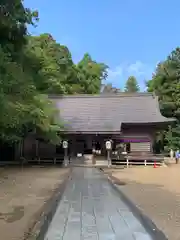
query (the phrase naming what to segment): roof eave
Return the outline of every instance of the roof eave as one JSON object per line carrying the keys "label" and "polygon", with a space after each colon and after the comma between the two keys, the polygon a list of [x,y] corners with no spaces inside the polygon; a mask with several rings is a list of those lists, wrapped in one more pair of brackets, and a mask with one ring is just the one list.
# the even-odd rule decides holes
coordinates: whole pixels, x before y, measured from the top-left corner
{"label": "roof eave", "polygon": [[172,118],[165,118],[167,119],[163,119],[159,121],[145,122],[124,122],[123,121],[122,126],[131,125],[154,125],[165,124],[169,124],[177,121],[176,119]]}
{"label": "roof eave", "polygon": [[72,130],[74,131],[70,130],[63,130],[59,132],[62,132],[60,133],[69,134],[114,134],[112,133],[116,134],[120,134],[122,132],[120,130],[112,131],[80,131]]}

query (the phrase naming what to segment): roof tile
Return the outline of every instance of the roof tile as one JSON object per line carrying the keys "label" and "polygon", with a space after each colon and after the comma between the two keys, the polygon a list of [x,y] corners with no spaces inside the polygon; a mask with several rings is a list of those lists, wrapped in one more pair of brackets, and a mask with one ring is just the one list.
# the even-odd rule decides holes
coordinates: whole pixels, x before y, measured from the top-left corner
{"label": "roof tile", "polygon": [[94,95],[82,95],[60,96],[50,96],[50,98],[54,100],[58,109],[60,110],[60,115],[61,119],[65,121],[67,129],[71,131],[78,131],[82,132],[87,131],[99,132],[106,131],[120,131],[122,123],[149,123],[166,122],[171,120],[162,116],[159,109],[158,99],[153,94],[145,93],[137,93],[133,94],[121,93],[116,94],[106,94]]}

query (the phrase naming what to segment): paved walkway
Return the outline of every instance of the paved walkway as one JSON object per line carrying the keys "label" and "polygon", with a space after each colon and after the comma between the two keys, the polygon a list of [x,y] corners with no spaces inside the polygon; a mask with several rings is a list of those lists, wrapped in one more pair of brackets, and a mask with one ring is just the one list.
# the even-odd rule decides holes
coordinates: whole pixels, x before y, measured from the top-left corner
{"label": "paved walkway", "polygon": [[71,179],[69,180],[62,199],[59,204],[48,230],[44,240],[89,240],[87,239],[96,240],[152,240],[152,239],[138,220],[137,220],[129,209],[120,198],[118,194],[112,187],[101,172],[94,168],[85,168],[74,168]]}

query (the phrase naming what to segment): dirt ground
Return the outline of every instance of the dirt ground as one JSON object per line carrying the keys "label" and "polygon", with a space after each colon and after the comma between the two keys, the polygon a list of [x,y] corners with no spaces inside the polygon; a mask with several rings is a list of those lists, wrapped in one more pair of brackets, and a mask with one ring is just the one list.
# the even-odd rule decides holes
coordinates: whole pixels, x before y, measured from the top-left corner
{"label": "dirt ground", "polygon": [[121,185],[122,192],[127,196],[148,216],[149,216],[159,229],[161,229],[170,240],[180,240],[180,165],[173,164],[169,167],[159,167],[154,169],[153,167],[136,167],[121,169],[110,170],[106,169],[105,172],[112,174],[112,178],[115,178],[118,185],[118,180]]}
{"label": "dirt ground", "polygon": [[17,169],[19,168],[9,169],[0,169],[0,239],[5,240],[19,240],[24,239],[24,235],[28,230],[37,220],[37,213],[40,217],[40,214],[43,210],[43,206],[47,201],[53,194],[54,190],[58,188],[63,181],[67,176],[69,169],[50,167],[43,168],[37,167],[32,168]]}

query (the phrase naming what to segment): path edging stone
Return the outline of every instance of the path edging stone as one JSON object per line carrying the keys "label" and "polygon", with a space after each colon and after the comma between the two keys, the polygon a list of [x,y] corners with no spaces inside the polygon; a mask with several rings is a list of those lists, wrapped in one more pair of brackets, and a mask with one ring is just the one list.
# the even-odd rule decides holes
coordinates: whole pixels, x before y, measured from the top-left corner
{"label": "path edging stone", "polygon": [[42,206],[41,212],[37,218],[38,218],[37,222],[33,225],[25,235],[24,239],[22,240],[44,240],[45,235],[47,231],[53,217],[56,211],[58,204],[62,197],[67,183],[71,176],[72,170],[72,168],[70,168],[68,173],[66,174],[65,178],[62,183],[60,183],[59,187],[56,189],[55,190],[50,198],[50,200],[49,198],[43,207]]}
{"label": "path edging stone", "polygon": [[[103,172],[106,177],[113,188],[118,193],[120,197],[123,201],[131,210],[136,218],[139,220],[144,227],[154,240],[168,240],[168,239],[162,231],[158,229],[158,228],[150,218],[142,212],[142,210],[138,208],[134,202],[122,192],[119,186],[115,183],[116,179],[115,177],[112,178],[107,172],[107,175],[101,167],[99,170],[99,171]],[[117,182],[119,182],[119,179],[117,179]]]}
{"label": "path edging stone", "polygon": [[[168,240],[168,239],[162,231],[158,229],[158,228],[150,218],[142,212],[143,211],[139,209],[132,200],[123,193],[120,188],[115,182],[115,177],[113,180],[108,174],[108,180],[112,186],[120,196],[120,197],[124,202],[131,210],[135,216],[141,223],[154,240]],[[104,172],[102,169],[101,171],[104,173]]]}

